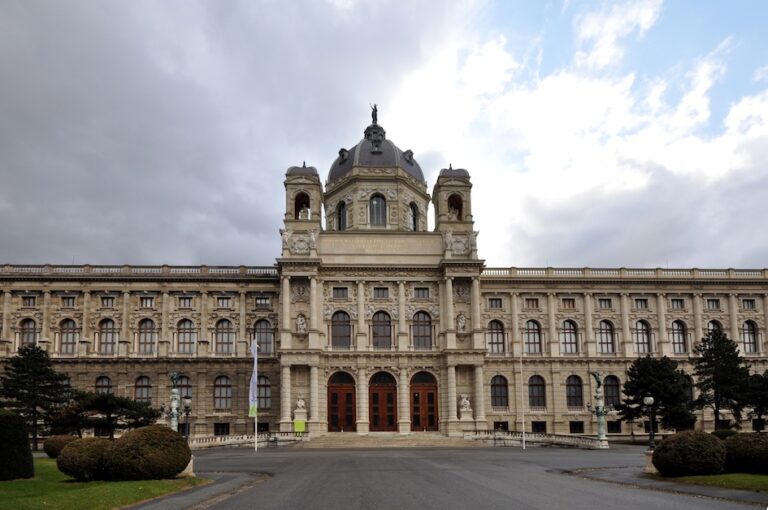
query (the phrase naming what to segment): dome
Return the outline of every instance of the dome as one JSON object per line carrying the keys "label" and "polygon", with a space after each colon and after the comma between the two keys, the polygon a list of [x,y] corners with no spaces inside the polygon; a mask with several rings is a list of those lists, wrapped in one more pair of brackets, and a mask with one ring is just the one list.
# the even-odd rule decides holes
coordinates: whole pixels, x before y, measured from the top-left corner
{"label": "dome", "polygon": [[316,168],[312,166],[307,167],[305,161],[302,166],[303,167],[293,166],[287,170],[286,175],[318,175]]}
{"label": "dome", "polygon": [[339,155],[331,166],[328,177],[328,183],[337,180],[348,174],[354,166],[373,167],[399,167],[420,182],[426,183],[424,176],[420,167],[413,157],[413,152],[409,150],[403,152],[391,141],[387,139],[384,128],[377,124],[374,119],[374,123],[365,128],[364,139],[350,149],[340,149]]}
{"label": "dome", "polygon": [[440,177],[465,177],[469,178],[470,176],[467,170],[463,169],[453,169],[451,164],[448,169],[442,169],[439,174]]}

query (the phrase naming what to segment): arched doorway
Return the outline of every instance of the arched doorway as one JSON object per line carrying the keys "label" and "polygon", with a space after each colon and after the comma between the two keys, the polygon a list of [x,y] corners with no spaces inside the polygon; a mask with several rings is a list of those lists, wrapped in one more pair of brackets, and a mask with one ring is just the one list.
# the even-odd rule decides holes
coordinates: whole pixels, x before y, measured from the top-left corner
{"label": "arched doorway", "polygon": [[371,377],[369,385],[369,401],[370,431],[397,431],[397,390],[395,378],[390,374],[386,372],[378,372]]}
{"label": "arched doorway", "polygon": [[328,385],[328,430],[333,432],[356,431],[355,391],[355,382],[353,377],[347,372],[336,372],[330,377]]}
{"label": "arched doorway", "polygon": [[417,373],[412,377],[410,387],[411,431],[438,431],[438,406],[437,381],[433,375],[424,371]]}

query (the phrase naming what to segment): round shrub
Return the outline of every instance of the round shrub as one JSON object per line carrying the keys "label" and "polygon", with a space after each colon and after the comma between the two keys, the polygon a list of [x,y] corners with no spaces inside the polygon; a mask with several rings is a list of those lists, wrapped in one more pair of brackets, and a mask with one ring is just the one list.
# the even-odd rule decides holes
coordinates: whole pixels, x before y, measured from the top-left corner
{"label": "round shrub", "polygon": [[107,467],[112,479],[119,480],[163,479],[172,478],[185,469],[191,458],[191,452],[182,435],[163,425],[152,425],[132,430],[111,444],[107,456]]}
{"label": "round shrub", "polygon": [[108,479],[108,473],[105,466],[106,453],[110,444],[109,440],[101,438],[84,438],[72,441],[63,448],[57,458],[57,466],[60,471],[67,475],[80,481],[103,480]]}
{"label": "round shrub", "polygon": [[716,429],[718,430],[714,430],[711,434],[717,437],[722,440],[725,440],[730,437],[738,434],[738,431],[731,429]]}
{"label": "round shrub", "polygon": [[692,475],[705,475],[721,473],[724,465],[726,449],[723,441],[712,435],[701,431],[686,431],[667,437],[654,451],[652,462],[661,475],[669,477]]}
{"label": "round shrub", "polygon": [[754,433],[743,433],[728,438],[724,443],[726,450],[725,472],[733,472],[763,474],[768,474],[768,434]]}
{"label": "round shrub", "polygon": [[78,439],[78,437],[69,435],[55,435],[44,441],[43,448],[49,458],[57,458],[63,448],[68,444]]}
{"label": "round shrub", "polygon": [[21,478],[32,478],[34,474],[33,460],[28,437],[27,427],[24,419],[19,415],[5,411],[0,411],[0,459],[0,480],[11,480]]}

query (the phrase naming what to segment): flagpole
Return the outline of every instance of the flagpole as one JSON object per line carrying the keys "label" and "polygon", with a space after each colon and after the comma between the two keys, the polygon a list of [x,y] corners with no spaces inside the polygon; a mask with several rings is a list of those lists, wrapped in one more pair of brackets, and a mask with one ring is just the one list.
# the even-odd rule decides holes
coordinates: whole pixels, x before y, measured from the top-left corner
{"label": "flagpole", "polygon": [[254,417],[254,452],[258,452],[258,349],[257,339],[252,339],[250,347],[251,353],[254,359],[253,371],[249,387],[249,416]]}

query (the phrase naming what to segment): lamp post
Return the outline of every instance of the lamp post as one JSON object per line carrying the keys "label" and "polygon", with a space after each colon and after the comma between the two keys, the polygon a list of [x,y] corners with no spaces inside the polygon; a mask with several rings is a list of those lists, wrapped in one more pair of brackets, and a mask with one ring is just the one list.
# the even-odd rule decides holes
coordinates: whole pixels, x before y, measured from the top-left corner
{"label": "lamp post", "polygon": [[189,441],[189,417],[191,413],[191,408],[192,400],[189,396],[185,396],[182,400],[183,405],[182,412],[185,418],[185,433],[184,435],[187,442]]}
{"label": "lamp post", "polygon": [[648,447],[650,451],[654,450],[655,446],[655,417],[654,398],[649,395],[643,398],[643,402],[648,410],[649,420],[649,442]]}

